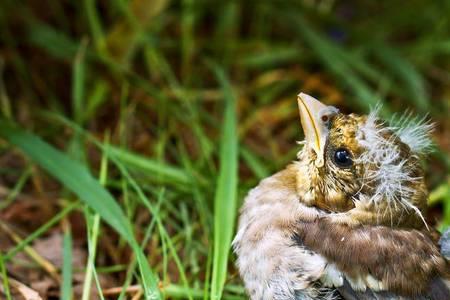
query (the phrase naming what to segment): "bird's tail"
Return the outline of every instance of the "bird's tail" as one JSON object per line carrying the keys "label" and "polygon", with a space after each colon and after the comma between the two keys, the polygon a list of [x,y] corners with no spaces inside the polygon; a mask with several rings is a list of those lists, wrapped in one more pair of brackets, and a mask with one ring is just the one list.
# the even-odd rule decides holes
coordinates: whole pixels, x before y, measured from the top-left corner
{"label": "bird's tail", "polygon": [[[449,262],[450,265],[450,228],[446,228],[448,229],[443,233],[439,242],[441,249],[441,253]],[[447,286],[450,291],[450,278],[449,280],[448,278],[443,280],[444,282]]]}
{"label": "bird's tail", "polygon": [[448,228],[442,235],[439,243],[441,248],[441,252],[443,256],[450,260],[450,228]]}

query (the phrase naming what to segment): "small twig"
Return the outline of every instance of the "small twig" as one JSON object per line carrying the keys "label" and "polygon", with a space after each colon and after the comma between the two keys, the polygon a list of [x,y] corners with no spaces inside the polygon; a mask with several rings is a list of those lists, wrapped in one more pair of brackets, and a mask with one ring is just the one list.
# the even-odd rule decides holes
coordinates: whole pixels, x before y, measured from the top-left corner
{"label": "small twig", "polygon": [[[33,290],[22,283],[18,281],[11,278],[8,279],[8,280],[11,287],[18,291],[24,298],[26,300],[42,300],[42,299],[38,293],[34,290]],[[3,289],[3,285],[2,284],[1,289]]]}
{"label": "small twig", "polygon": [[132,298],[131,300],[138,300],[142,297],[143,293],[143,291],[141,288]]}
{"label": "small twig", "polygon": [[[103,290],[103,294],[106,296],[120,294],[123,288],[122,286],[118,287],[115,287]],[[139,285],[131,285],[124,291],[127,293],[136,293],[142,290],[142,287]]]}

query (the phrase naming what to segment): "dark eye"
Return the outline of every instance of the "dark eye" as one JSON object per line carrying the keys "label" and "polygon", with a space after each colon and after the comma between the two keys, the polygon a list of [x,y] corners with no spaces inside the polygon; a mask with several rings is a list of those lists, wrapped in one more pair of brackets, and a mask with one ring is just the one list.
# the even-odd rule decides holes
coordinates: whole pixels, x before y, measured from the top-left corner
{"label": "dark eye", "polygon": [[353,163],[352,158],[350,153],[347,149],[343,148],[338,148],[340,149],[335,150],[334,155],[334,161],[336,165],[342,168],[350,167],[352,164]]}

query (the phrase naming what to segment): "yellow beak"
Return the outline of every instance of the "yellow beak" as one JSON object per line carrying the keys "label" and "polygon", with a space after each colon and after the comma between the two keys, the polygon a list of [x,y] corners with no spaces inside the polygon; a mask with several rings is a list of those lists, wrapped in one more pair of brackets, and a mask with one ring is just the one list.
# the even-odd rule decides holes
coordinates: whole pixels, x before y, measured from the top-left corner
{"label": "yellow beak", "polygon": [[338,110],[334,107],[325,105],[316,99],[304,93],[300,93],[298,96],[298,102],[301,120],[302,125],[305,137],[306,145],[314,150],[317,156],[316,163],[317,167],[323,166],[324,158],[324,150],[329,131],[328,124],[332,115],[338,113]]}

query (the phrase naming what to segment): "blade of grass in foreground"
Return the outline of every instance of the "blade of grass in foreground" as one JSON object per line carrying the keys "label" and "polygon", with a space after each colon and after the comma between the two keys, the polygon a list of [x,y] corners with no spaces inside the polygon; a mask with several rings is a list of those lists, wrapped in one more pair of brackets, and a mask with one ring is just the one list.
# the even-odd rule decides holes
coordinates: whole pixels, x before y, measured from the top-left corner
{"label": "blade of grass in foreground", "polygon": [[157,161],[132,152],[112,145],[104,145],[97,140],[95,136],[91,135],[76,123],[60,115],[49,112],[45,112],[43,115],[53,121],[55,121],[71,128],[77,132],[85,136],[89,140],[101,148],[107,149],[109,153],[118,159],[126,165],[135,169],[143,171],[155,178],[162,179],[165,183],[178,184],[184,186],[191,186],[193,180],[198,180],[200,184],[206,183],[206,179],[195,173],[195,178],[189,173],[178,167]]}
{"label": "blade of grass in foreground", "polygon": [[[92,278],[94,278],[97,286],[98,296],[99,294],[100,299],[104,299],[103,293],[99,282],[97,277],[97,273],[95,264],[95,260],[97,252],[97,248],[98,238],[100,230],[100,215],[97,213],[92,213],[89,209],[85,209],[85,215],[87,228],[88,246],[88,257],[83,289],[82,300],[87,300],[90,298],[90,294],[92,286]],[[108,175],[108,161],[107,157],[105,153],[103,153],[101,161],[99,178],[101,186],[104,186],[106,182]],[[106,135],[106,141],[108,144],[109,136],[110,135]]]}
{"label": "blade of grass in foreground", "polygon": [[236,113],[236,101],[230,85],[221,69],[217,66],[213,66],[214,71],[224,92],[225,98],[225,109],[222,132],[220,151],[220,168],[215,195],[214,208],[214,233],[213,266],[211,284],[211,300],[220,299],[222,294],[227,272],[228,257],[231,243],[235,219],[237,200],[237,191],[238,175],[237,171],[238,155],[238,139]]}
{"label": "blade of grass in foreground", "polygon": [[0,274],[1,272],[2,285],[3,291],[6,296],[7,300],[11,300],[12,299],[11,296],[9,282],[8,277],[6,272],[6,268],[4,262],[3,256],[0,252]]}
{"label": "blade of grass in foreground", "polygon": [[107,145],[108,152],[109,152],[123,162],[128,165],[145,171],[151,174],[157,175],[169,182],[174,182],[178,183],[182,185],[190,185],[193,178],[187,173],[183,170],[152,160],[126,150],[125,150],[112,146]]}
{"label": "blade of grass in foreground", "polygon": [[78,162],[71,159],[65,154],[46,143],[38,137],[14,126],[6,121],[0,120],[0,135],[14,145],[20,148],[27,156],[33,160],[75,194],[96,212],[128,242],[136,255],[137,260],[140,268],[146,299],[160,299],[161,297],[157,284],[158,282],[156,277],[151,270],[146,258],[134,236],[131,226],[120,207],[109,192],[101,186],[99,182],[92,176],[86,167]]}
{"label": "blade of grass in foreground", "polygon": [[68,300],[72,299],[72,238],[70,228],[66,228],[64,233],[63,244],[63,260],[62,277],[63,281],[61,287],[61,299]]}

